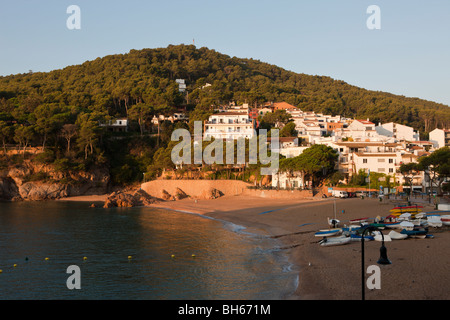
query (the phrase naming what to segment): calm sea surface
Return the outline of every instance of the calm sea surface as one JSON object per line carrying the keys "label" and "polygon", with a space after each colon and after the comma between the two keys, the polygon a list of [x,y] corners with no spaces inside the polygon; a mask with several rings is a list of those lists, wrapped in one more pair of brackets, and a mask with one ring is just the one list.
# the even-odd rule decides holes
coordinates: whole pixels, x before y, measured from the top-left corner
{"label": "calm sea surface", "polygon": [[[0,203],[0,299],[169,299],[173,300],[206,299],[283,299],[295,290],[297,277],[284,253],[276,248],[280,245],[272,239],[246,233],[244,228],[232,224],[190,214],[147,208],[118,208],[112,209],[88,208],[89,203],[52,201],[48,202],[26,202]],[[71,264],[80,267],[81,289],[68,290],[66,283],[71,274],[66,271]]]}

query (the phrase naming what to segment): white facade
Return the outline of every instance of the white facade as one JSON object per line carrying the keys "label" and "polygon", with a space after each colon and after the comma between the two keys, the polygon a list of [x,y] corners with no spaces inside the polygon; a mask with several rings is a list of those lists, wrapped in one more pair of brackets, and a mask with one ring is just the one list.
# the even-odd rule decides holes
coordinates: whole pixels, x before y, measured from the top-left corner
{"label": "white facade", "polygon": [[392,122],[376,126],[376,130],[378,134],[383,136],[392,137],[398,140],[414,141],[418,141],[419,137],[418,133],[414,131],[415,130],[411,127]]}
{"label": "white facade", "polygon": [[284,189],[288,189],[299,188],[303,186],[303,180],[300,172],[294,172],[293,176],[288,174],[289,173],[283,172],[279,172],[276,174],[272,175],[272,187],[275,188]]}
{"label": "white facade", "polygon": [[[375,129],[375,124],[367,120],[355,120],[345,129],[340,130],[340,136],[343,137],[350,137],[357,141],[373,140],[379,137],[379,135]],[[339,130],[335,131],[339,132]]]}
{"label": "white facade", "polygon": [[235,140],[241,138],[251,139],[253,137],[254,133],[253,123],[247,114],[239,112],[222,112],[217,114],[211,115],[204,125],[204,138],[209,139],[212,137],[216,139],[224,139],[228,140],[232,139]]}
{"label": "white facade", "polygon": [[402,161],[402,155],[398,152],[396,153],[353,153],[353,159],[352,164],[354,168],[356,175],[361,169],[367,172],[375,172],[382,173],[388,175],[392,175],[396,172]]}
{"label": "white facade", "polygon": [[109,121],[105,123],[101,123],[98,125],[105,127],[110,131],[119,132],[124,132],[128,131],[128,122],[127,118],[120,118],[113,120],[109,120]]}
{"label": "white facade", "polygon": [[437,128],[435,129],[429,133],[429,141],[433,143],[434,147],[438,149],[450,144],[450,130],[446,129],[441,129]]}

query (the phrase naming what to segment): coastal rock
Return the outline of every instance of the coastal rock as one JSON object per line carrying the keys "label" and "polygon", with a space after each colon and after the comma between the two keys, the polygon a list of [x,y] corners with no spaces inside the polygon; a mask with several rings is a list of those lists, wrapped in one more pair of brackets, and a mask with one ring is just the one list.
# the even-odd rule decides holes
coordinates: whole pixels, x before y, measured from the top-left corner
{"label": "coastal rock", "polygon": [[151,196],[143,190],[142,189],[138,189],[133,195],[137,204],[140,205],[146,206],[157,202],[161,200]]}
{"label": "coastal rock", "polygon": [[165,190],[163,188],[162,193],[162,199],[166,201],[172,200],[176,199]]}
{"label": "coastal rock", "polygon": [[139,189],[132,194],[130,193],[120,191],[114,192],[108,196],[104,204],[103,208],[122,207],[128,207],[143,206],[155,203],[160,200],[149,195],[141,189]]}
{"label": "coastal rock", "polygon": [[39,200],[56,199],[71,196],[75,196],[99,194],[103,194],[107,192],[110,181],[110,176],[107,168],[97,168],[87,171],[76,170],[63,173],[55,169],[55,166],[51,164],[43,164],[25,159],[22,164],[12,167],[12,166],[0,172],[0,199],[5,200]]}
{"label": "coastal rock", "polygon": [[105,202],[104,207],[104,208],[119,207],[133,207],[136,205],[135,198],[130,194],[118,191],[119,192],[114,192],[110,195],[108,197]]}
{"label": "coastal rock", "polygon": [[62,198],[68,196],[67,185],[59,184],[51,183],[53,184],[43,183],[34,183],[28,182],[19,186],[18,190],[20,195],[22,199],[27,200],[40,200],[57,199]]}
{"label": "coastal rock", "polygon": [[220,197],[224,195],[220,190],[213,188],[209,188],[209,189],[204,191],[202,194],[201,198],[206,199],[215,199]]}
{"label": "coastal rock", "polygon": [[184,199],[189,197],[184,191],[179,188],[176,188],[175,199],[178,200]]}
{"label": "coastal rock", "polygon": [[18,189],[15,183],[11,178],[7,177],[5,178],[0,178],[0,199],[3,200],[16,200],[21,199]]}

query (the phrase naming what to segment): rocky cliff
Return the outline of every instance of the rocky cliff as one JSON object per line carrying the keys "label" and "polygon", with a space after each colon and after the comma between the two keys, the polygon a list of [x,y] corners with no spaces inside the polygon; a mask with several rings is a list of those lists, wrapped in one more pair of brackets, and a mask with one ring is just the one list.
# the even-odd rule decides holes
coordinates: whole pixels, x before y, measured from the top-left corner
{"label": "rocky cliff", "polygon": [[37,164],[31,161],[26,161],[21,164],[0,171],[0,200],[10,200],[14,201],[27,200],[39,200],[56,199],[73,196],[100,194],[107,193],[110,182],[110,176],[107,169],[99,168],[87,171],[77,171],[59,172],[51,165]]}

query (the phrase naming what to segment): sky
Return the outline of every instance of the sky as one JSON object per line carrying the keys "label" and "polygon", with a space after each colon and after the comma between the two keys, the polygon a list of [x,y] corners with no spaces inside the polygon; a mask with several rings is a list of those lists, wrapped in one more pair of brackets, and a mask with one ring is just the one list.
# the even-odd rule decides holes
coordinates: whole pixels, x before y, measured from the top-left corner
{"label": "sky", "polygon": [[[429,100],[450,105],[450,0],[417,1],[413,0],[274,0],[229,0],[225,1],[209,0],[172,0],[168,1],[138,0],[119,1],[91,0],[0,0],[0,76],[27,72],[50,71],[108,55],[126,53],[133,49],[166,47],[171,44],[195,44],[198,48],[206,47],[233,57],[257,59],[299,73],[328,76],[362,88]],[[72,19],[73,12],[66,13],[69,5],[77,5],[80,9],[80,29],[68,29],[66,21]],[[376,5],[380,9],[379,20],[372,20],[374,12],[366,12],[370,5]],[[379,23],[380,29],[368,29],[367,20]]]}

